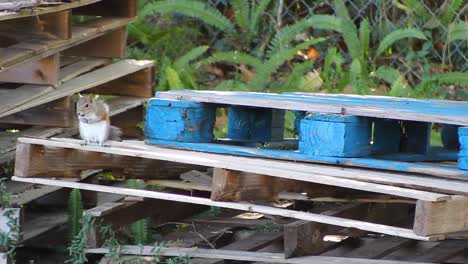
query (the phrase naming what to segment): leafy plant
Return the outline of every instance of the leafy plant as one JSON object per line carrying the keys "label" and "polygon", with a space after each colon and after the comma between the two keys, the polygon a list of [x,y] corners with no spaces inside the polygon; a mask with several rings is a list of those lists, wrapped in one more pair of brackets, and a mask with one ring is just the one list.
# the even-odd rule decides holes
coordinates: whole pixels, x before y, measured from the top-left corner
{"label": "leafy plant", "polygon": [[69,236],[71,241],[79,232],[81,228],[81,224],[80,220],[82,219],[83,213],[83,208],[82,203],[81,194],[79,189],[72,189],[69,195],[68,210]]}
{"label": "leafy plant", "polygon": [[87,234],[94,228],[95,222],[95,218],[88,214],[85,214],[81,220],[81,228],[78,233],[73,239],[70,244],[68,248],[69,255],[72,259],[67,260],[66,263],[77,264],[83,264],[87,263],[87,260],[85,252],[86,247],[87,243]]}
{"label": "leafy plant", "polygon": [[[149,235],[148,222],[146,219],[141,219],[132,224],[131,225],[130,229],[131,229],[133,239],[136,244],[145,244],[148,240]],[[127,181],[127,185],[129,188],[138,189],[145,189],[146,187],[145,183],[142,181],[132,179]]]}

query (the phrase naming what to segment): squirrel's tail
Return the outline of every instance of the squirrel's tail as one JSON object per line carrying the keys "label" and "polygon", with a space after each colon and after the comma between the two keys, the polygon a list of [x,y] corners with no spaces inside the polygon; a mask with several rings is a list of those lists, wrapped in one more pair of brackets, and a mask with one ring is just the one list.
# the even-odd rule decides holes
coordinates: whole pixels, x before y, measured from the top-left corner
{"label": "squirrel's tail", "polygon": [[117,127],[113,126],[111,126],[110,129],[109,139],[115,141],[122,141],[122,135],[123,133],[121,129]]}

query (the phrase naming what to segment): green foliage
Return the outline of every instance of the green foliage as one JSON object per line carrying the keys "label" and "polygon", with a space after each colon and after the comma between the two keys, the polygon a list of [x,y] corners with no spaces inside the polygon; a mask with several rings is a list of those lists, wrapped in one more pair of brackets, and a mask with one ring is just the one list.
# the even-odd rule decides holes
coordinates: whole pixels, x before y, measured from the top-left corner
{"label": "green foliage", "polygon": [[69,237],[71,241],[79,232],[81,228],[81,224],[80,221],[82,218],[83,212],[83,208],[82,203],[81,194],[79,189],[72,189],[69,195],[68,208]]}
{"label": "green foliage", "polygon": [[7,178],[0,178],[0,207],[4,208],[5,207],[9,207],[7,206],[11,205],[12,199],[11,193],[7,192],[7,188],[6,184]]}
{"label": "green foliage", "polygon": [[464,21],[460,21],[462,22],[455,22],[449,25],[448,30],[448,41],[464,40],[468,41],[468,22]]}
{"label": "green foliage", "polygon": [[84,215],[81,221],[81,229],[71,242],[70,246],[68,248],[69,255],[72,259],[67,260],[66,263],[77,264],[83,264],[87,263],[86,253],[84,252],[86,248],[87,242],[87,236],[94,226],[95,222],[95,218],[90,215]]}
{"label": "green foliage", "polygon": [[[130,227],[133,239],[136,244],[144,244],[148,241],[149,235],[148,221],[145,219],[141,219],[132,224],[131,225]],[[127,181],[127,185],[129,188],[136,189],[146,189],[146,185],[143,181],[139,180],[131,179]]]}
{"label": "green foliage", "polygon": [[459,11],[462,7],[465,1],[463,0],[448,0],[444,10],[443,11],[441,15],[439,15],[438,19],[442,25],[446,27],[452,22],[455,16]]}
{"label": "green foliage", "polygon": [[203,21],[203,23],[210,25],[219,29],[223,31],[228,31],[233,30],[234,26],[226,17],[215,8],[207,3],[200,2],[196,1],[186,0],[166,0],[164,1],[160,1],[152,2],[145,10],[144,15],[159,13],[163,14],[166,13],[176,13],[181,14],[199,19]]}
{"label": "green foliage", "polygon": [[194,48],[182,56],[177,59],[171,64],[168,59],[163,60],[161,69],[160,80],[158,84],[158,90],[177,89],[198,89],[198,86],[196,78],[195,69],[197,63],[193,62],[203,55],[208,50],[208,46],[200,46]]}
{"label": "green foliage", "polygon": [[386,50],[392,45],[396,42],[402,39],[407,38],[416,38],[425,40],[427,39],[423,32],[417,29],[399,29],[394,31],[389,34],[380,42],[376,52],[376,57],[378,56]]}
{"label": "green foliage", "polygon": [[433,94],[443,91],[441,85],[455,85],[463,87],[468,90],[468,72],[446,72],[448,73],[436,74],[429,77],[423,79],[423,81],[414,88],[416,96],[421,97],[425,97],[426,94]]}
{"label": "green foliage", "polygon": [[337,47],[329,49],[325,58],[323,68],[321,73],[321,77],[324,83],[324,89],[329,92],[340,91],[345,87],[340,85],[340,80],[343,81],[344,79],[346,84],[348,76],[343,71],[344,58],[342,54],[338,52]]}

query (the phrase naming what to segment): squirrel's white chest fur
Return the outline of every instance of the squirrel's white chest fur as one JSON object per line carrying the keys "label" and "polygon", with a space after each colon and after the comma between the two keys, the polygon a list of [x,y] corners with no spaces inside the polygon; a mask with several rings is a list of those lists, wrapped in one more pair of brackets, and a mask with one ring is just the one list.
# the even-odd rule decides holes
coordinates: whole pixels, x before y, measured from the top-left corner
{"label": "squirrel's white chest fur", "polygon": [[105,120],[100,121],[91,123],[79,122],[79,129],[81,138],[87,143],[96,143],[101,145],[107,140],[109,136],[110,126],[109,122]]}

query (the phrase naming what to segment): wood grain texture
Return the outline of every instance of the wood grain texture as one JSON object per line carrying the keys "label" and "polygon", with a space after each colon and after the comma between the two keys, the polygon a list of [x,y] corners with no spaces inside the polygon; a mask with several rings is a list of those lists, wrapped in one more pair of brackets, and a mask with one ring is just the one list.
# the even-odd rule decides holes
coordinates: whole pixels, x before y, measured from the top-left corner
{"label": "wood grain texture", "polygon": [[135,17],[137,14],[137,5],[136,0],[103,0],[95,4],[74,9],[74,13],[80,15],[101,16],[124,17]]}
{"label": "wood grain texture", "polygon": [[33,12],[4,12],[0,13],[0,21],[3,21],[13,19],[28,17],[33,17],[37,15],[40,15],[58,12],[87,5],[101,1],[102,0],[74,0],[74,1],[53,6],[45,7],[36,7]]}
{"label": "wood grain texture", "polygon": [[293,218],[297,219],[317,222],[351,228],[414,239],[426,241],[430,241],[444,239],[444,235],[430,236],[419,236],[414,234],[412,230],[380,224],[376,224],[363,221],[331,216],[317,214],[259,205],[248,203],[223,202],[215,201],[205,198],[152,191],[123,188],[72,182],[61,180],[57,180],[37,178],[28,178],[13,176],[12,180],[24,182],[57,186],[93,191],[121,194],[139,197],[143,197],[176,202],[188,203],[226,208],[259,213]]}
{"label": "wood grain texture", "polygon": [[414,226],[413,228],[415,233],[421,235],[428,235],[464,231],[468,231],[468,199],[465,197],[459,197],[461,198],[442,202],[436,202],[418,201],[416,207],[416,213]]}
{"label": "wood grain texture", "polygon": [[15,67],[9,69],[0,73],[0,82],[19,83],[26,84],[50,85],[54,86],[58,85],[59,81],[59,55],[55,54],[27,65],[22,65]]}
{"label": "wood grain texture", "polygon": [[210,103],[239,105],[272,108],[291,110],[297,110],[311,112],[343,114],[402,120],[428,122],[461,125],[468,125],[468,118],[466,114],[468,107],[468,102],[461,102],[437,100],[422,100],[376,96],[339,95],[295,93],[272,94],[211,91],[200,91],[178,90],[177,91],[163,92],[157,94],[158,98],[175,99]]}
{"label": "wood grain texture", "polygon": [[104,35],[83,43],[73,47],[63,52],[65,55],[76,56],[94,57],[105,58],[122,58],[126,56],[127,32],[126,28],[121,28],[110,32]]}
{"label": "wood grain texture", "polygon": [[[53,139],[49,140],[26,138],[19,138],[18,142],[28,144],[38,144],[54,148],[76,149],[80,152],[86,151],[128,156],[136,156],[144,158],[161,160],[212,167],[236,170],[253,173],[263,174],[282,178],[298,180],[354,189],[394,195],[416,199],[431,201],[438,201],[451,199],[450,195],[433,192],[402,188],[397,186],[405,185],[434,190],[443,190],[448,193],[466,192],[467,182],[441,179],[427,178],[419,176],[371,171],[341,167],[336,167],[304,163],[262,159],[256,159],[205,153],[195,153],[191,151],[175,150],[147,145],[142,141],[111,142],[112,147],[106,148],[94,146],[80,146],[81,140],[63,139]],[[20,174],[24,177],[28,174]]]}

